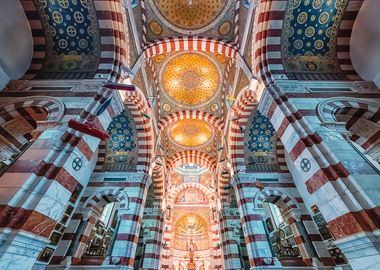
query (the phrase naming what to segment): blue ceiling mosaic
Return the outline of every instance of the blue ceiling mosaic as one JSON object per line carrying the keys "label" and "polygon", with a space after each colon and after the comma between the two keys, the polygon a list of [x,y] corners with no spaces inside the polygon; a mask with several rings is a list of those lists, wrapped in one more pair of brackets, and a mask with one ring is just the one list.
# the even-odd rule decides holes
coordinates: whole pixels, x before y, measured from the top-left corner
{"label": "blue ceiling mosaic", "polygon": [[128,171],[133,170],[136,164],[137,158],[137,133],[135,125],[130,115],[127,111],[123,111],[120,115],[114,117],[107,130],[110,135],[109,141],[107,141],[106,150],[106,156],[105,163],[106,169],[111,170],[124,170]]}
{"label": "blue ceiling mosaic", "polygon": [[336,50],[337,34],[343,14],[349,0],[293,0],[288,2],[282,35],[282,53],[286,72],[339,72],[339,67],[336,57]]}
{"label": "blue ceiling mosaic", "polygon": [[244,138],[245,148],[246,166],[248,171],[262,172],[273,171],[277,170],[276,146],[276,142],[277,136],[273,127],[269,120],[258,111],[253,112],[248,123]]}
{"label": "blue ceiling mosaic", "polygon": [[100,40],[95,8],[92,0],[34,0],[39,9],[40,17],[43,24],[46,38],[47,61],[44,66],[44,72],[78,72],[87,75],[79,77],[93,77],[95,71],[97,70],[100,52]]}

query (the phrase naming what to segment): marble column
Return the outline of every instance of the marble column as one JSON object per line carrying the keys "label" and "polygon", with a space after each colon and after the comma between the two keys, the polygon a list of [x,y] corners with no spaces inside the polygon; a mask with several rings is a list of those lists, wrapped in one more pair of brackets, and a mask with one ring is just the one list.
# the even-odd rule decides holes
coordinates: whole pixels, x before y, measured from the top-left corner
{"label": "marble column", "polygon": [[144,208],[148,188],[151,183],[151,179],[146,175],[142,173],[137,173],[131,176],[127,180],[129,185],[125,190],[126,195],[127,193],[129,203],[126,207],[121,206],[118,212],[120,222],[117,233],[114,245],[113,245],[110,264],[119,266],[123,269],[133,269],[139,235],[141,227]]}

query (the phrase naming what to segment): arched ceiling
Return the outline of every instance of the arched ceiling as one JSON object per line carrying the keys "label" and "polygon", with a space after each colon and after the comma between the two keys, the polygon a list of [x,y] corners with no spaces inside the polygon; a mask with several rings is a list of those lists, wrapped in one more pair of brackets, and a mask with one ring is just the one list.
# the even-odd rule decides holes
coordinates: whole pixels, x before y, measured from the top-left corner
{"label": "arched ceiling", "polygon": [[277,171],[277,136],[273,127],[268,118],[264,116],[258,111],[252,112],[244,137],[245,146],[244,150],[245,154],[246,165],[247,171],[256,172],[273,172]]}
{"label": "arched ceiling", "polygon": [[153,5],[158,12],[158,15],[169,24],[171,28],[178,29],[179,31],[184,30],[190,31],[193,30],[197,31],[198,30],[210,28],[217,19],[229,5],[232,1],[222,0],[211,0],[207,1],[193,0],[155,0]]}
{"label": "arched ceiling", "polygon": [[348,0],[296,0],[289,1],[285,15],[282,37],[282,49],[285,68],[286,72],[325,72],[334,73],[339,72],[339,66],[337,61],[336,52],[338,31]]}
{"label": "arched ceiling", "polygon": [[233,42],[237,33],[234,29],[238,24],[237,19],[238,13],[235,12],[236,6],[240,0],[210,0],[206,1],[200,0],[143,0],[144,6],[142,13],[146,16],[143,16],[143,24],[146,23],[146,30],[145,37],[148,43],[162,38],[179,36],[184,35],[190,35],[188,36],[199,35],[213,37]]}
{"label": "arched ceiling", "polygon": [[162,67],[160,75],[160,81],[164,94],[172,101],[178,105],[189,108],[190,107],[197,107],[209,103],[211,100],[221,88],[221,73],[220,68],[215,60],[205,54],[191,52],[193,53],[182,53],[173,55]]}
{"label": "arched ceiling", "polygon": [[[100,54],[100,38],[98,20],[93,0],[80,0],[76,1],[68,0],[63,0],[53,1],[43,0],[41,1],[34,1],[35,7],[42,26],[40,30],[44,32],[45,43],[44,53],[46,54],[42,68],[42,72],[39,72],[38,78],[45,79],[61,79],[65,78],[72,79],[76,79],[93,78],[97,70]],[[35,20],[35,14],[27,12],[30,21]],[[32,29],[35,25],[36,24],[32,24]],[[38,47],[34,50],[40,50]]]}
{"label": "arched ceiling", "polygon": [[206,121],[197,119],[183,119],[179,120],[172,124],[168,131],[169,139],[175,144],[185,148],[198,148],[207,144],[211,141],[214,135],[214,130]]}
{"label": "arched ceiling", "polygon": [[135,124],[128,110],[124,110],[122,113],[114,117],[107,130],[111,137],[107,142],[105,151],[105,160],[103,166],[103,170],[108,171],[135,171],[137,164],[137,151],[138,147],[137,142],[137,133]]}

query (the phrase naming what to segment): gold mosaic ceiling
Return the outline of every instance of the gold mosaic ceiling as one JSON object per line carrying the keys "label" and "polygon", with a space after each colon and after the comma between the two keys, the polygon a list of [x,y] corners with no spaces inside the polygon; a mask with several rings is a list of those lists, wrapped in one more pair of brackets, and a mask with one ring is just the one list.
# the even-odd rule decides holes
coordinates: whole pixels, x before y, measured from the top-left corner
{"label": "gold mosaic ceiling", "polygon": [[201,106],[211,100],[218,91],[220,87],[220,74],[216,65],[211,58],[199,53],[184,53],[176,56],[167,62],[163,68],[160,77],[163,90],[167,97],[177,104],[188,107]]}
{"label": "gold mosaic ceiling", "polygon": [[179,28],[184,30],[201,29],[208,26],[218,18],[222,13],[225,9],[226,5],[229,0],[159,0],[155,0],[154,2],[157,9],[161,16],[166,20],[172,25]]}
{"label": "gold mosaic ceiling", "polygon": [[200,235],[208,233],[208,227],[207,223],[204,218],[200,215],[193,213],[189,213],[184,215],[176,222],[175,229],[176,234],[185,235],[189,235],[193,236],[196,235]]}
{"label": "gold mosaic ceiling", "polygon": [[169,132],[169,137],[174,143],[183,147],[199,147],[206,144],[212,139],[213,135],[213,130],[211,126],[205,121],[197,119],[184,119],[176,122],[170,127]]}

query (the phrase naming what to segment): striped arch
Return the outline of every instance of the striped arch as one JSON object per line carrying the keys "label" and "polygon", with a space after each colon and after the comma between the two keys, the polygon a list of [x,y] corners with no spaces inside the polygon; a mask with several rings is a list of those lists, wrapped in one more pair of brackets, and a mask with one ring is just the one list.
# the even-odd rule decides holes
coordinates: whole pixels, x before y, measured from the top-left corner
{"label": "striped arch", "polygon": [[216,168],[216,163],[213,157],[206,153],[195,150],[187,150],[180,152],[176,153],[172,156],[167,159],[166,164],[167,168],[169,172],[174,171],[175,167],[186,164],[191,163],[195,163],[203,166],[210,170],[210,172],[215,172]]}
{"label": "striped arch", "polygon": [[195,119],[204,120],[208,122],[212,127],[216,127],[218,131],[222,132],[224,128],[224,124],[223,120],[216,116],[207,112],[198,111],[192,110],[184,110],[182,111],[178,111],[165,116],[159,120],[158,125],[159,130],[162,131],[166,130],[171,124],[179,120],[186,119]]}
{"label": "striped arch", "polygon": [[122,93],[122,97],[126,106],[129,110],[131,115],[133,118],[136,125],[138,140],[138,152],[137,171],[142,171],[146,173],[149,173],[150,164],[153,156],[153,152],[154,148],[153,145],[154,141],[152,120],[148,118],[150,114],[151,115],[149,106],[143,94],[137,88],[136,91],[125,91]]}
{"label": "striped arch", "polygon": [[232,162],[234,172],[245,171],[244,139],[244,135],[248,120],[253,110],[255,110],[258,101],[257,94],[253,91],[248,88],[239,94],[232,108],[233,110],[233,115],[230,124],[229,136],[230,140],[230,145],[229,145]]}
{"label": "striped arch", "polygon": [[[318,116],[323,123],[327,125],[331,124],[335,125],[340,123],[336,118],[336,116],[339,114],[351,115],[357,119],[362,118],[371,119],[375,122],[378,122],[379,116],[380,104],[361,99],[345,97],[341,97],[337,98],[331,98],[324,101],[318,104],[317,110]],[[347,123],[351,126],[356,122],[351,123]],[[340,122],[345,125],[347,124],[343,122]]]}
{"label": "striped arch", "polygon": [[185,36],[186,37],[167,38],[154,42],[146,46],[143,50],[143,53],[146,60],[157,55],[162,54],[173,52],[184,51],[201,51],[211,53],[217,53],[222,54],[232,59],[236,59],[239,53],[236,47],[224,41],[201,37]]}
{"label": "striped arch", "polygon": [[214,191],[199,183],[191,182],[187,183],[184,183],[172,189],[168,192],[167,200],[167,204],[173,206],[174,202],[178,195],[190,188],[196,189],[203,193],[207,198],[210,204],[215,201],[215,193]]}
{"label": "striped arch", "polygon": [[[288,2],[284,0],[258,0],[254,25],[253,29],[256,29],[255,36],[253,43],[252,65],[254,68],[253,73],[261,80],[269,83],[277,79],[283,79],[287,78],[282,61],[281,40],[284,19]],[[350,60],[349,47],[350,39],[352,28],[361,6],[365,0],[356,0],[354,1],[349,1],[338,32],[337,47],[337,54],[338,62],[343,73],[351,80],[356,80],[360,79],[354,70]],[[326,79],[317,74],[311,74],[313,80]]]}
{"label": "striped arch", "polygon": [[265,189],[266,190],[259,191],[259,192],[256,196],[255,200],[253,201],[254,207],[255,208],[261,208],[263,207],[263,203],[266,202],[278,205],[284,212],[291,211],[289,210],[299,208],[295,200],[288,195],[282,192],[277,190]]}
{"label": "striped arch", "polygon": [[44,109],[47,113],[47,118],[42,122],[59,123],[64,115],[64,104],[59,100],[55,98],[50,97],[34,96],[30,96],[32,97],[23,98],[16,100],[13,104],[0,108],[0,125],[13,119],[20,117],[28,118],[29,115],[36,112],[34,108]]}
{"label": "striped arch", "polygon": [[87,208],[93,210],[96,214],[101,215],[103,206],[113,202],[123,202],[124,205],[119,206],[122,208],[128,208],[129,200],[127,195],[124,189],[116,188],[112,188],[110,189],[106,189],[101,191],[87,199],[87,200],[84,204],[86,209]]}
{"label": "striped arch", "polygon": [[155,161],[156,165],[153,168],[152,173],[152,177],[154,188],[154,204],[156,203],[160,204],[164,195],[164,185],[165,175],[164,166],[161,160],[157,160]]}
{"label": "striped arch", "polygon": [[[368,150],[377,144],[380,138],[380,132],[378,125],[380,122],[380,104],[364,100],[342,97],[344,98],[335,98],[329,99],[319,104],[317,109],[319,118],[326,125],[337,126],[343,126],[352,133],[350,136],[350,140],[358,144],[366,151]],[[361,120],[365,120],[374,123],[373,130],[369,126],[363,135],[357,128],[352,129],[353,126]]]}
{"label": "striped arch", "polygon": [[[93,0],[99,27],[96,31],[99,35],[100,44],[99,63],[94,78],[99,78],[111,81],[117,81],[120,77],[121,72],[120,68],[122,64],[128,65],[128,32],[126,32],[127,27],[125,26],[126,20],[123,6],[121,1],[109,1]],[[31,65],[23,79],[33,79],[41,72],[46,56],[46,50],[47,42],[43,25],[39,17],[39,13],[34,0],[19,0],[22,6],[28,19],[33,35],[34,53]],[[65,79],[74,79],[72,75]]]}

